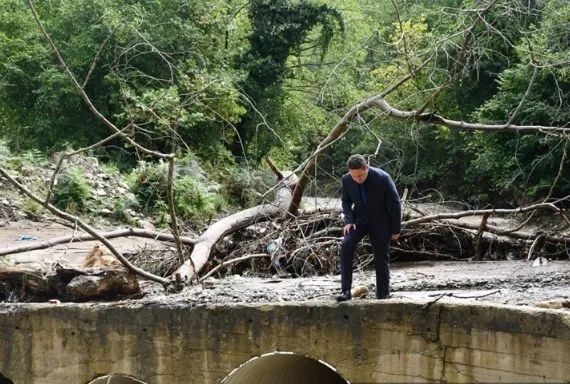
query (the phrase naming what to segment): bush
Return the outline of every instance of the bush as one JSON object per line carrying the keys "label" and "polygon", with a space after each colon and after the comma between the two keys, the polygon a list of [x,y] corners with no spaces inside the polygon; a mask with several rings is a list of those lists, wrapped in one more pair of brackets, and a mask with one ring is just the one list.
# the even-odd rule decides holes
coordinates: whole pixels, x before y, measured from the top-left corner
{"label": "bush", "polygon": [[204,183],[187,176],[175,180],[174,189],[174,202],[176,214],[182,217],[188,218],[192,218],[196,217],[201,218],[210,217],[225,208],[226,204],[225,200],[219,193],[219,184],[211,182],[209,183]]}
{"label": "bush", "polygon": [[116,200],[114,204],[114,214],[116,219],[126,224],[133,225],[135,221],[131,215],[130,210],[136,210],[140,208],[140,205],[136,197],[133,193],[127,193]]}
{"label": "bush", "polygon": [[[254,206],[263,202],[262,194],[275,185],[275,175],[270,171],[260,171],[244,168],[235,168],[226,173],[222,189],[224,194],[235,204],[241,206]],[[272,200],[272,194],[267,199]]]}
{"label": "bush", "polygon": [[156,210],[156,205],[158,201],[166,201],[167,197],[168,165],[161,160],[157,163],[148,163],[144,161],[139,162],[138,167],[129,175],[127,179],[130,189],[135,195],[143,210],[148,213]]}
{"label": "bush", "polygon": [[85,208],[87,200],[91,194],[91,187],[87,182],[84,174],[82,170],[76,167],[71,167],[62,172],[57,179],[57,183],[54,187],[52,201],[55,206],[61,209],[70,211],[81,210]]}
{"label": "bush", "polygon": [[[211,216],[226,207],[226,201],[220,193],[221,186],[214,181],[198,162],[194,155],[189,154],[177,161],[174,174],[174,203],[176,214],[183,218],[203,218]],[[162,161],[155,163],[140,162],[138,167],[128,176],[129,186],[139,202],[143,210],[148,213],[164,213],[168,211],[167,198],[168,164]]]}

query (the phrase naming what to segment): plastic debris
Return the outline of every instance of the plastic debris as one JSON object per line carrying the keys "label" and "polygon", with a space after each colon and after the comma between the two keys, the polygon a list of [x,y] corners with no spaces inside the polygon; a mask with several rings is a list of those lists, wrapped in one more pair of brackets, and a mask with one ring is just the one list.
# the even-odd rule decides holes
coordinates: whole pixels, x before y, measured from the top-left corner
{"label": "plastic debris", "polygon": [[280,267],[279,258],[278,254],[277,254],[283,243],[283,239],[280,237],[275,240],[271,241],[267,246],[267,250],[271,257],[271,261],[278,267]]}
{"label": "plastic debris", "polygon": [[24,235],[23,235],[13,239],[16,241],[32,241],[37,240],[40,238],[36,236]]}
{"label": "plastic debris", "polygon": [[546,258],[544,257],[537,257],[539,258],[535,259],[532,265],[533,267],[546,265],[548,262]]}

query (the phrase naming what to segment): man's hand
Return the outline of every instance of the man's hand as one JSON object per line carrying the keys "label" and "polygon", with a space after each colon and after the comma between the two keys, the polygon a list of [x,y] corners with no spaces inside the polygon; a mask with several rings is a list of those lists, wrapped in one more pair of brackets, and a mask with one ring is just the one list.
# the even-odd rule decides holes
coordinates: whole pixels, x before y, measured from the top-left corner
{"label": "man's hand", "polygon": [[356,225],[354,224],[348,224],[344,226],[344,230],[343,231],[344,235],[347,235],[350,231],[352,229],[356,229]]}
{"label": "man's hand", "polygon": [[391,237],[392,240],[397,240],[399,238],[400,234],[398,233],[396,234],[392,234]]}

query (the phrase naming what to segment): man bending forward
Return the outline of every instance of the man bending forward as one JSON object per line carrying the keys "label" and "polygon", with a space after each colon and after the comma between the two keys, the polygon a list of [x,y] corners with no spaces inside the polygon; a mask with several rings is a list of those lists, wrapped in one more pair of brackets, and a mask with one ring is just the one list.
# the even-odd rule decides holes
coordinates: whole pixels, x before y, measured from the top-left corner
{"label": "man bending forward", "polygon": [[393,181],[389,174],[379,168],[369,167],[363,156],[359,155],[353,155],[347,160],[348,172],[342,179],[342,205],[345,218],[344,237],[341,248],[341,293],[337,298],[338,302],[352,299],[351,292],[353,268],[353,256],[357,246],[364,236],[368,234],[373,250],[376,275],[376,299],[387,299],[390,295],[389,282],[390,278],[389,261],[389,245],[390,239],[397,240],[401,229],[401,202]]}

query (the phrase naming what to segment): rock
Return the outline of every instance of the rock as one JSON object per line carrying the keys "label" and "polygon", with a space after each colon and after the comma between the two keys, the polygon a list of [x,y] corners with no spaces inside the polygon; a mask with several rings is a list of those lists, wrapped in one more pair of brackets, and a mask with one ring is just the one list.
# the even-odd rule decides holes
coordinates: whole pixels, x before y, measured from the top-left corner
{"label": "rock", "polygon": [[532,265],[534,267],[546,265],[548,262],[546,258],[542,257],[537,257],[539,258],[535,259]]}
{"label": "rock", "polygon": [[116,190],[117,193],[121,195],[123,195],[127,193],[129,191],[126,189],[121,187],[117,187]]}
{"label": "rock", "polygon": [[9,206],[10,204],[8,200],[6,199],[2,199],[1,201],[0,199],[0,203],[4,205]]}
{"label": "rock", "polygon": [[97,189],[96,191],[95,189],[95,194],[99,196],[105,196],[108,194],[104,191],[106,190],[101,189]]}
{"label": "rock", "polygon": [[369,293],[369,291],[368,287],[364,286],[360,286],[352,289],[351,293],[354,298],[360,297],[365,295]]}
{"label": "rock", "polygon": [[0,256],[0,268],[2,268],[9,267],[14,265],[14,262],[10,256],[11,255],[7,255],[5,256]]}
{"label": "rock", "polygon": [[112,213],[112,211],[106,208],[104,208],[100,210],[100,214],[104,216],[110,216]]}
{"label": "rock", "polygon": [[537,307],[553,309],[557,309],[570,308],[570,299],[559,299],[557,300],[545,301],[537,303],[536,305]]}

